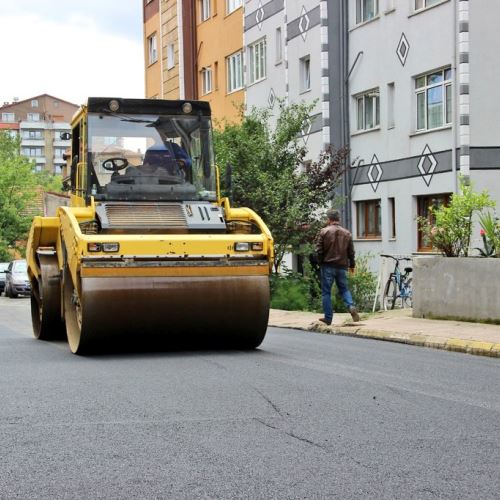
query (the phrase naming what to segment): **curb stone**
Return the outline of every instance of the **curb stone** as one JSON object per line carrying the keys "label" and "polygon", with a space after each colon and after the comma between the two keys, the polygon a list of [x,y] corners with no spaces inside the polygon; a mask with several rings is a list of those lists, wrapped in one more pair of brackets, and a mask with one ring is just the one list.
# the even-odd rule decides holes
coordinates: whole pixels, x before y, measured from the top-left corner
{"label": "curb stone", "polygon": [[362,327],[356,327],[354,323],[347,326],[330,326],[314,323],[308,327],[309,331],[320,333],[339,335],[388,341],[451,351],[491,357],[500,357],[500,343],[495,343],[451,338],[437,337],[420,334],[410,334],[370,330],[362,330]]}

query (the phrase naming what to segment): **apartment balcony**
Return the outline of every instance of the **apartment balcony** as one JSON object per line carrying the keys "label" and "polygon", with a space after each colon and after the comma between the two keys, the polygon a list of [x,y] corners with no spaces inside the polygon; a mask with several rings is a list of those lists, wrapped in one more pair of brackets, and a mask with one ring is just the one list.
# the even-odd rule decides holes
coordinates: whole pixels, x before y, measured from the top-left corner
{"label": "apartment balcony", "polygon": [[46,129],[48,128],[48,124],[47,122],[39,121],[21,121],[20,124],[20,130],[27,129],[33,130],[36,129]]}
{"label": "apartment balcony", "polygon": [[69,140],[61,140],[57,135],[54,139],[53,143],[54,147],[60,147],[69,148],[71,145],[71,141]]}
{"label": "apartment balcony", "polygon": [[43,138],[39,139],[25,139],[23,138],[21,142],[21,147],[26,147],[33,146],[44,147],[45,145],[45,141]]}
{"label": "apartment balcony", "polygon": [[66,163],[66,162],[63,158],[59,157],[54,157],[53,159],[53,163],[56,165],[65,165]]}

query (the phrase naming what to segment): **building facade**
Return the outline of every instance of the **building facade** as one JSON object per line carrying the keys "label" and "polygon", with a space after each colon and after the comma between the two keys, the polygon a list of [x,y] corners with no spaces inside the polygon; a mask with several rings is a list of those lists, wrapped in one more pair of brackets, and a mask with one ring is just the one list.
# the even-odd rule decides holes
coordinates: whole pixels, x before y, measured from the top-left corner
{"label": "building facade", "polygon": [[215,119],[233,121],[238,119],[240,109],[244,102],[243,67],[243,54],[242,50],[243,38],[243,0],[143,0],[144,49],[145,53],[145,94],[147,98],[182,99],[202,99],[210,102]]}
{"label": "building facade", "polygon": [[62,174],[66,162],[63,157],[65,151],[70,145],[70,140],[61,139],[61,132],[71,132],[70,124],[72,116],[79,109],[76,105],[47,94],[43,94],[25,100],[6,103],[0,107],[0,130],[8,130],[11,134],[21,136],[21,154],[29,158],[34,162],[36,171],[44,170],[56,174]]}
{"label": "building facade", "polygon": [[448,203],[451,194],[457,191],[460,176],[467,182],[472,182],[477,190],[488,189],[493,198],[500,202],[500,103],[494,96],[500,80],[499,65],[493,65],[499,46],[492,19],[500,14],[500,3],[494,0],[475,2],[464,0],[347,0],[348,13],[346,29],[349,34],[348,57],[349,140],[354,167],[350,171],[352,227],[358,252],[405,254],[432,251],[431,245],[418,230],[417,217],[432,218],[428,208]]}

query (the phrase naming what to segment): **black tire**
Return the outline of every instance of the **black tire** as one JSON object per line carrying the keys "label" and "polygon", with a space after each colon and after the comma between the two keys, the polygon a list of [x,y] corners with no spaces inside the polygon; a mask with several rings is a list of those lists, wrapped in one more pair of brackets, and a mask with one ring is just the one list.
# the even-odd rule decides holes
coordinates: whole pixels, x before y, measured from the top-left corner
{"label": "black tire", "polygon": [[39,262],[41,270],[41,274],[38,280],[32,280],[31,286],[32,290],[31,297],[31,311],[34,336],[40,340],[48,340],[65,339],[65,333],[64,324],[61,318],[61,295],[60,274],[56,255],[39,255]]}
{"label": "black tire", "polygon": [[398,289],[396,281],[392,279],[389,279],[386,284],[384,292],[383,300],[384,310],[392,310],[394,309],[397,297]]}

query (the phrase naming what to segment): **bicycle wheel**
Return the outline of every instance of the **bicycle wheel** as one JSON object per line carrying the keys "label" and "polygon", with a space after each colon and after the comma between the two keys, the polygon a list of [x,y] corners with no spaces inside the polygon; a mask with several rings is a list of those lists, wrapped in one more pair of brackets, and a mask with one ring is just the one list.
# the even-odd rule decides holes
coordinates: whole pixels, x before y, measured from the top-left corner
{"label": "bicycle wheel", "polygon": [[394,309],[395,304],[397,296],[398,289],[397,284],[394,279],[389,279],[386,284],[383,299],[384,310],[390,310]]}
{"label": "bicycle wheel", "polygon": [[412,308],[412,278],[408,278],[408,279],[404,284],[404,290],[405,294],[402,298],[402,306]]}

